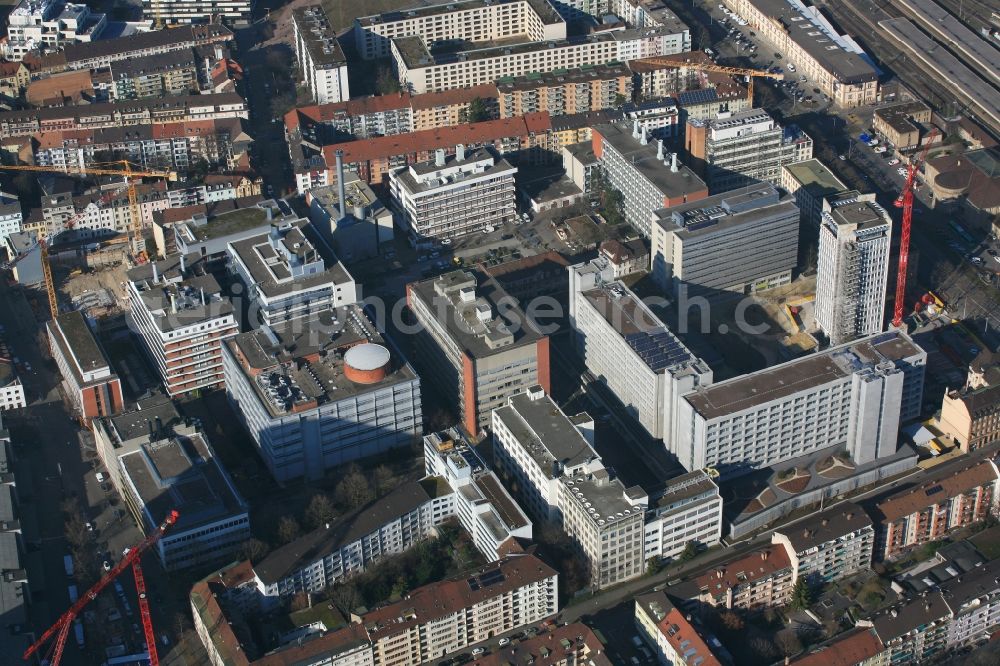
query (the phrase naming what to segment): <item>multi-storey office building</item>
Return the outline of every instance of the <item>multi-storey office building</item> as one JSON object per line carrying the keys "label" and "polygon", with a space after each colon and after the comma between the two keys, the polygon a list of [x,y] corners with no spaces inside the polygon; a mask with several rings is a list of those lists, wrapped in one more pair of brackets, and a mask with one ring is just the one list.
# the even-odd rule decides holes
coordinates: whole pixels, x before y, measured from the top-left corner
{"label": "multi-storey office building", "polygon": [[609,63],[583,68],[576,68],[561,72],[551,72],[514,77],[504,77],[497,81],[497,88],[500,117],[509,117],[539,111],[548,111],[551,116],[555,116],[615,108],[632,99],[632,72],[625,63]]}
{"label": "multi-storey office building", "polygon": [[566,23],[548,0],[464,0],[454,3],[430,5],[409,10],[356,18],[354,22],[354,40],[359,54],[366,60],[391,56],[390,44],[393,39],[411,36],[417,37],[429,46],[452,42],[484,42],[519,37],[532,41],[537,41],[567,38]]}
{"label": "multi-storey office building", "polygon": [[784,606],[791,600],[795,580],[793,565],[784,546],[772,545],[733,560],[716,565],[713,569],[697,577],[696,582],[699,589],[699,601],[713,606],[751,611]]}
{"label": "multi-storey office building", "polygon": [[55,71],[68,70],[96,70],[106,68],[116,62],[172,51],[187,51],[199,46],[222,45],[233,38],[232,30],[217,22],[203,25],[191,25],[177,26],[167,30],[154,30],[146,32],[137,32],[126,36],[83,43],[67,45],[61,55],[63,62],[60,67],[58,63],[49,66]]}
{"label": "multi-storey office building", "polygon": [[490,423],[490,411],[506,404],[509,398],[537,384],[550,391],[549,338],[539,333],[533,323],[495,280],[466,271],[453,271],[437,277],[407,285],[407,303],[420,329],[416,335],[416,341],[427,370],[425,375],[439,386],[448,400],[458,408],[462,425],[468,433],[475,434]]}
{"label": "multi-storey office building", "polygon": [[727,0],[726,4],[738,14],[749,22],[749,26],[762,38],[783,54],[786,63],[792,63],[838,105],[847,108],[876,103],[878,94],[878,73],[867,56],[850,37],[840,35],[817,8],[789,0]]}
{"label": "multi-storey office building", "polygon": [[722,499],[718,487],[704,470],[697,470],[668,480],[665,489],[655,502],[651,502],[646,517],[644,543],[644,562],[653,557],[665,559],[675,558],[681,554],[689,543],[708,547],[718,544],[722,536]]}
{"label": "multi-storey office building", "polygon": [[878,522],[875,558],[881,560],[893,559],[911,548],[942,538],[952,530],[971,525],[997,513],[997,496],[999,475],[996,464],[988,457],[972,462],[961,460],[940,467],[936,473],[918,487],[895,493],[877,504],[873,515]]}
{"label": "multi-storey office building", "polygon": [[736,191],[720,194],[658,211],[651,228],[652,255],[651,268],[653,279],[667,293],[712,296],[736,293],[750,293],[790,283],[797,260],[799,229],[799,210],[789,195],[782,196],[775,187],[767,183],[759,183]]}
{"label": "multi-storey office building", "polygon": [[391,52],[400,83],[411,92],[420,93],[491,83],[508,76],[523,76],[533,72],[544,72],[674,54],[690,50],[690,34],[685,26],[682,30],[661,27],[646,29],[630,29],[600,32],[580,37],[528,41],[504,46],[494,46],[450,53],[432,53],[427,43],[417,35],[391,39]]}
{"label": "multi-storey office building", "polygon": [[6,138],[70,130],[115,128],[127,126],[173,123],[230,118],[248,118],[246,101],[236,93],[214,93],[199,95],[185,95],[162,98],[92,104],[80,106],[56,107],[0,112],[0,138]]}
{"label": "multi-storey office building", "polygon": [[882,136],[898,150],[906,150],[913,149],[919,146],[923,126],[931,122],[931,108],[922,102],[915,101],[896,104],[876,109],[873,116],[873,129]]}
{"label": "multi-storey office building", "polygon": [[796,579],[803,577],[811,584],[824,584],[852,575],[871,567],[875,532],[872,521],[860,507],[852,503],[842,503],[833,508],[776,530],[772,535],[772,543],[783,545],[791,559]]}
{"label": "multi-storey office building", "polygon": [[455,515],[469,534],[478,550],[490,561],[498,560],[511,544],[512,539],[530,540],[532,536],[532,523],[468,441],[457,428],[427,435],[423,438],[425,469],[429,484],[441,478],[453,492],[435,497],[434,518],[436,522]]}
{"label": "multi-storey office building", "polygon": [[690,168],[678,164],[676,153],[672,155],[664,153],[662,142],[650,140],[647,132],[635,119],[631,133],[619,125],[605,124],[594,126],[592,134],[592,146],[607,184],[622,194],[625,219],[642,235],[649,237],[655,211],[708,197],[708,187]]}
{"label": "multi-storey office building", "polygon": [[253,564],[254,580],[264,608],[274,606],[279,600],[303,593],[316,594],[353,575],[364,571],[366,566],[385,557],[401,553],[432,535],[435,522],[432,507],[433,501],[420,482],[411,481],[363,507],[309,532],[271,552],[262,560]]}
{"label": "multi-storey office building", "polygon": [[950,390],[944,395],[938,425],[943,434],[957,444],[963,452],[974,451],[990,443],[1000,440],[1000,384],[975,387],[967,386],[959,390]]}
{"label": "multi-storey office building", "polygon": [[685,146],[692,168],[706,179],[710,188],[717,192],[730,190],[757,182],[768,182],[777,186],[781,180],[781,169],[785,165],[812,158],[813,140],[794,126],[782,129],[764,109],[749,109],[721,116],[711,120],[689,119],[685,131]]}
{"label": "multi-storey office building", "polygon": [[654,648],[659,663],[673,665],[699,664],[697,666],[722,666],[723,662],[714,654],[705,639],[691,622],[691,616],[676,608],[664,592],[660,591],[646,594],[635,598],[635,625],[643,639]]}
{"label": "multi-storey office building", "polygon": [[250,23],[254,0],[142,0],[143,16],[154,17],[169,25],[206,23],[219,21],[229,25],[244,25]]}
{"label": "multi-storey office building", "polygon": [[[677,439],[679,397],[712,380],[712,371],[702,360],[694,356],[646,305],[621,282],[612,280],[612,270],[606,259],[599,259],[570,267],[570,323],[577,349],[591,373],[599,378],[652,437],[670,442]],[[700,465],[688,469],[704,467]]]}
{"label": "multi-storey office building", "polygon": [[892,220],[886,211],[875,201],[875,194],[860,195],[855,191],[827,198],[821,218],[816,285],[815,320],[834,345],[882,331],[883,326],[891,247]]}
{"label": "multi-storey office building", "polygon": [[800,219],[807,228],[819,228],[824,204],[827,198],[847,190],[847,186],[818,159],[814,158],[800,162],[782,166],[779,185],[794,197],[800,212]]}
{"label": "multi-storey office building", "polygon": [[250,302],[251,310],[264,325],[272,326],[303,318],[311,319],[357,301],[358,291],[356,282],[326,245],[320,233],[305,219],[292,222],[273,223],[267,233],[231,242],[228,247],[231,269],[242,281]]}
{"label": "multi-storey office building", "polygon": [[155,548],[166,570],[184,569],[231,559],[245,540],[250,537],[249,508],[216,456],[205,434],[200,429],[183,423],[173,404],[166,402],[140,404],[138,409],[120,415],[95,420],[93,429],[96,449],[124,503],[143,532],[150,533],[157,529],[171,510],[176,509],[180,514],[178,521],[157,543]]}
{"label": "multi-storey office building", "polygon": [[195,59],[193,50],[177,50],[122,60],[112,63],[110,68],[112,97],[116,100],[134,99],[195,93],[199,92],[198,71],[198,64]]}
{"label": "multi-storey office building", "polygon": [[272,224],[284,224],[293,222],[299,219],[284,201],[255,199],[236,199],[231,206],[214,206],[205,210],[185,208],[183,219],[175,219],[170,231],[177,251],[186,254],[196,253],[202,256],[214,259],[228,258],[230,244],[269,232]]}
{"label": "multi-storey office building", "polygon": [[292,12],[293,36],[296,56],[302,81],[306,84],[316,102],[322,104],[341,102],[350,99],[346,58],[340,45],[335,31],[321,6],[317,4],[295,8]]}
{"label": "multi-storey office building", "polygon": [[506,476],[517,481],[532,511],[541,516],[555,521],[576,543],[590,565],[591,584],[597,587],[612,585],[642,575],[645,570],[643,539],[644,513],[649,500],[647,494],[637,486],[628,488],[607,470],[583,433],[593,433],[593,422],[586,414],[569,419],[540,387],[534,387],[509,399],[507,405],[493,411],[494,456]]}
{"label": "multi-storey office building", "polygon": [[239,327],[234,310],[215,278],[205,269],[205,259],[198,254],[177,254],[164,259],[137,266],[128,271],[126,289],[130,308],[129,323],[134,333],[141,339],[165,386],[168,395],[177,396],[197,389],[219,387],[223,382],[221,341],[238,333]]}
{"label": "multi-storey office building", "polygon": [[105,14],[92,13],[87,5],[67,3],[62,0],[21,0],[10,12],[7,18],[7,38],[4,47],[4,55],[11,60],[19,61],[32,50],[56,51],[68,44],[91,41],[98,38],[108,23]]}
{"label": "multi-storey office building", "polygon": [[455,157],[447,159],[444,149],[439,149],[434,161],[417,163],[390,173],[390,191],[398,222],[414,241],[425,238],[451,238],[484,230],[488,227],[499,227],[516,218],[515,176],[518,169],[505,160],[496,158],[489,150],[479,149],[467,155],[464,146],[458,146]]}
{"label": "multi-storey office building", "polygon": [[51,353],[63,378],[63,388],[81,418],[89,422],[93,418],[111,415],[121,410],[124,406],[121,382],[108,361],[103,349],[94,336],[81,311],[72,311],[58,316],[46,323]]}
{"label": "multi-storey office building", "polygon": [[919,416],[927,354],[902,331],[891,331],[711,385],[700,385],[680,400],[676,438],[665,442],[688,470],[714,466],[726,478],[835,445],[844,446],[855,462],[863,464],[895,453],[899,423]]}
{"label": "multi-storey office building", "polygon": [[299,478],[320,478],[327,469],[413,443],[422,428],[420,379],[395,347],[376,328],[356,304],[326,312],[313,319],[293,321],[244,333],[223,344],[222,358],[227,394],[272,475],[281,483]]}

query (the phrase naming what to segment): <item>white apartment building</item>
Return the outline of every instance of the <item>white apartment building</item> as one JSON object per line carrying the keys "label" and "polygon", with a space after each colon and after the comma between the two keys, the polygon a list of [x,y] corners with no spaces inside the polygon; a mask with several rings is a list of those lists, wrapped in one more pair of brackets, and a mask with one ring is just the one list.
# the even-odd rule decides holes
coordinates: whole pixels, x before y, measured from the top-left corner
{"label": "white apartment building", "polygon": [[650,140],[648,130],[635,118],[630,133],[618,124],[604,124],[595,126],[592,131],[593,151],[597,158],[607,185],[621,193],[624,219],[648,239],[656,210],[707,198],[709,188],[691,169],[678,163],[678,155],[664,152],[662,141]]}
{"label": "white apartment building", "polygon": [[62,0],[21,0],[11,11],[7,18],[7,39],[4,48],[4,57],[18,62],[30,51],[37,49],[43,52],[56,51],[69,44],[91,41],[99,37],[107,23],[106,15],[93,13],[87,5],[67,3]]}
{"label": "white apartment building", "polygon": [[722,536],[722,499],[718,487],[704,470],[697,470],[668,480],[664,491],[655,502],[651,502],[646,515],[644,543],[644,562],[654,557],[665,559],[675,558],[681,554],[689,543],[708,547],[718,544]]}
{"label": "white apartment building", "polygon": [[767,182],[777,186],[781,181],[782,166],[813,158],[813,140],[795,126],[781,128],[764,109],[748,109],[732,113],[720,114],[717,118],[709,120],[688,119],[685,135],[685,146],[695,171],[704,177],[713,192],[722,192],[758,182]]}
{"label": "white apartment building", "polygon": [[184,423],[171,401],[141,403],[136,410],[115,416],[95,419],[93,430],[96,449],[112,483],[140,528],[146,535],[157,529],[171,510],[176,509],[181,514],[176,524],[157,542],[155,549],[165,569],[178,570],[232,559],[244,541],[250,537],[249,508],[215,454],[205,434],[197,428]]}
{"label": "white apartment building", "polygon": [[874,194],[860,195],[854,191],[827,198],[824,202],[820,223],[815,312],[816,323],[835,345],[883,330],[891,246],[892,220],[886,211],[876,202]]}
{"label": "white apartment building", "polygon": [[543,518],[555,521],[576,543],[590,564],[591,584],[596,587],[605,587],[643,575],[645,568],[643,541],[644,515],[648,501],[646,493],[638,486],[627,488],[605,468],[592,445],[593,421],[583,414],[570,419],[540,387],[534,387],[509,399],[507,405],[493,411],[493,428],[494,456],[504,476],[516,482],[530,509]]}
{"label": "white apartment building", "polygon": [[695,388],[680,400],[676,437],[665,442],[687,469],[714,467],[726,478],[832,446],[844,446],[856,464],[864,464],[895,453],[899,424],[919,415],[927,354],[903,332],[894,330],[721,382]]}
{"label": "white apartment building", "polygon": [[5,244],[10,233],[20,233],[23,217],[22,209],[18,199],[15,195],[0,191],[0,245]]}
{"label": "white apartment building", "polygon": [[799,211],[790,195],[783,196],[770,183],[758,183],[744,188],[658,211],[651,228],[652,259],[651,268],[653,279],[664,292],[679,296],[684,290],[689,298],[696,295],[708,297],[759,291],[790,283],[797,260],[799,237]]}
{"label": "white apartment building", "polygon": [[[42,197],[41,204],[45,227],[40,230],[42,236],[52,242],[55,238],[73,240],[106,237],[128,232],[133,226],[131,205],[124,183],[112,183],[105,189],[74,196],[70,191]],[[135,185],[136,197],[142,228],[151,226],[154,213],[169,207],[165,183],[139,184]]]}
{"label": "white apartment building", "polygon": [[412,444],[422,432],[420,379],[395,347],[381,335],[356,304],[323,313],[312,319],[298,319],[244,333],[224,343],[221,356],[227,394],[273,477],[281,483],[301,478],[321,478],[326,471],[349,462]]}
{"label": "white apartment building", "polygon": [[488,149],[478,149],[467,155],[464,146],[459,145],[455,157],[446,157],[444,149],[438,149],[434,160],[412,164],[390,173],[391,204],[396,214],[398,225],[406,231],[414,241],[426,238],[453,238],[465,234],[479,232],[489,227],[497,228],[517,217],[515,181],[517,169],[504,159],[495,157]]}
{"label": "white apartment building", "polygon": [[952,618],[947,627],[946,644],[953,649],[959,649],[975,647],[986,641],[1000,623],[1000,560],[995,559],[942,583],[941,587],[944,600],[952,612]]}
{"label": "white apartment building", "polygon": [[316,594],[353,575],[364,571],[367,566],[385,557],[401,553],[431,536],[435,525],[442,521],[434,519],[433,501],[420,482],[411,481],[373,502],[312,531],[270,552],[263,560],[253,563],[254,581],[264,607],[269,609],[283,599],[302,593]]}
{"label": "white apartment building", "polygon": [[567,38],[566,23],[548,0],[463,0],[458,2],[417,7],[407,10],[356,18],[354,22],[354,37],[357,50],[365,60],[391,56],[390,45],[392,39],[411,36],[419,37],[426,45],[452,41],[485,42],[516,37],[525,37],[527,41],[559,40]]}
{"label": "white apartment building", "polygon": [[677,439],[678,407],[682,395],[712,382],[712,371],[706,363],[692,354],[684,345],[641,300],[619,281],[613,281],[611,268],[606,259],[600,258],[570,267],[569,311],[574,343],[589,370],[600,379],[651,436],[669,443]]}
{"label": "white apartment building", "polygon": [[400,82],[410,93],[425,93],[492,83],[503,77],[518,77],[534,72],[544,72],[675,54],[690,51],[690,35],[686,27],[682,32],[664,28],[654,28],[644,30],[630,29],[600,32],[581,37],[535,41],[436,55],[432,54],[428,44],[415,35],[391,39],[391,53]]}
{"label": "white apartment building", "polygon": [[812,585],[826,584],[855,574],[871,567],[875,533],[873,523],[861,506],[845,501],[836,507],[774,530],[771,543],[784,545],[792,562],[795,578],[803,577]]}
{"label": "white apartment building", "polygon": [[239,329],[235,311],[216,280],[206,269],[204,258],[196,254],[176,254],[161,260],[139,265],[129,270],[125,288],[129,304],[129,326],[142,342],[159,374],[169,396],[177,396],[197,389],[221,386],[223,381],[221,341],[238,333]]}
{"label": "white apartment building", "polygon": [[142,0],[143,16],[160,20],[166,25],[185,24],[201,24],[216,20],[215,18],[228,25],[244,25],[250,23],[254,0]]}
{"label": "white apartment building", "polygon": [[272,326],[303,318],[313,318],[321,314],[357,302],[358,289],[353,278],[329,249],[320,233],[306,220],[273,222],[268,232],[229,243],[228,248],[231,269],[242,281],[250,300],[251,310],[264,325]]}
{"label": "white apartment building", "polygon": [[347,61],[334,30],[321,6],[317,4],[295,8],[292,12],[293,36],[297,61],[302,82],[306,84],[318,104],[336,103],[350,99],[347,65]]}
{"label": "white apartment building", "polygon": [[451,428],[445,431],[424,436],[424,457],[427,482],[442,478],[452,490],[451,495],[435,497],[434,518],[436,523],[454,514],[469,534],[478,550],[490,561],[500,560],[502,547],[512,539],[530,540],[532,536],[532,522],[510,496],[497,477],[457,428]]}
{"label": "white apartment building", "polygon": [[14,364],[11,360],[3,359],[0,362],[0,410],[16,409],[26,407],[26,398],[23,385],[15,370]]}

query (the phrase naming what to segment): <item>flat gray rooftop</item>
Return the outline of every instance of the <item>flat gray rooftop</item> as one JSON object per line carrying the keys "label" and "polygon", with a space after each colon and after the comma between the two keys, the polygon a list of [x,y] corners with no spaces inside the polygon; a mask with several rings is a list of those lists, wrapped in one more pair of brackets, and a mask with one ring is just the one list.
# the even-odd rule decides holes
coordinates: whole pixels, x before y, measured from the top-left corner
{"label": "flat gray rooftop", "polygon": [[[93,334],[83,315],[80,311],[72,311],[61,315],[56,319],[57,331],[56,340],[68,358],[75,358],[82,371],[92,371],[109,365],[104,353]],[[78,380],[82,378],[74,365],[74,371]]]}
{"label": "flat gray rooftop", "polygon": [[882,208],[877,203],[869,201],[859,201],[852,203],[839,205],[833,208],[829,213],[830,218],[839,225],[856,225],[859,231],[878,227],[891,226],[891,220]]}
{"label": "flat gray rooftop", "polygon": [[[145,306],[153,314],[152,319],[161,331],[165,332],[234,314],[234,310],[229,300],[223,297],[221,287],[212,274],[205,271],[205,259],[198,253],[186,254],[183,275],[181,271],[181,254],[176,254],[157,261],[139,265],[129,270],[127,275]],[[156,267],[158,281],[154,281],[154,263]]]}
{"label": "flat gray rooftop", "polygon": [[791,196],[782,197],[775,187],[768,183],[757,183],[746,187],[656,211],[658,224],[668,230],[675,231],[681,238],[688,239],[748,224],[752,224],[782,216],[799,217],[799,210]]}
{"label": "flat gray rooftop", "polygon": [[533,401],[526,392],[510,397],[509,404],[494,411],[526,451],[546,474],[553,472],[553,462],[560,462],[566,467],[577,467],[598,455],[567,417],[548,396]]}
{"label": "flat gray rooftop", "polygon": [[810,195],[817,198],[821,198],[848,189],[841,180],[816,158],[803,161],[784,166]]}
{"label": "flat gray rooftop", "polygon": [[626,162],[631,162],[631,166],[667,197],[676,198],[698,192],[707,192],[707,186],[689,167],[679,164],[678,172],[672,172],[669,165],[657,159],[657,142],[651,138],[647,145],[642,145],[640,140],[633,137],[631,130],[615,124],[602,124],[594,127],[594,131],[600,134]]}
{"label": "flat gray rooftop", "polygon": [[170,430],[181,421],[181,417],[173,402],[166,398],[158,397],[137,402],[136,409],[106,418],[104,422],[109,423],[122,442],[126,442],[135,438],[149,436],[151,430],[160,427]]}
{"label": "flat gray rooftop", "polygon": [[299,31],[314,63],[318,65],[341,65],[346,64],[345,55],[338,41],[336,32],[331,25],[321,5],[317,4],[293,9],[292,14],[293,21],[299,26]]}

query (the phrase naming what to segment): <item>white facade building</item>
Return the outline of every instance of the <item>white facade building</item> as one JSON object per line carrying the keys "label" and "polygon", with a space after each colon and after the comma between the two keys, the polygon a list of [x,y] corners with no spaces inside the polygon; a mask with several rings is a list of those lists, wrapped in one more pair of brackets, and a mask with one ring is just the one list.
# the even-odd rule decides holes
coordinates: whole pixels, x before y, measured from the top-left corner
{"label": "white facade building", "polygon": [[250,22],[253,5],[253,0],[142,0],[144,17],[162,20],[166,25],[183,24],[203,24],[218,19],[228,25],[244,25]]}
{"label": "white facade building", "polygon": [[21,0],[11,11],[7,18],[7,40],[4,46],[4,54],[9,60],[19,61],[30,51],[37,49],[43,51],[56,51],[69,44],[92,41],[98,37],[107,24],[106,15],[92,13],[87,5],[67,3],[62,0]]}
{"label": "white facade building", "polygon": [[651,503],[646,516],[645,531],[644,562],[653,557],[665,559],[679,557],[689,543],[707,547],[718,544],[722,536],[722,499],[718,487],[704,470],[697,470],[668,480],[663,494],[655,501]]}
{"label": "white facade building", "polygon": [[293,36],[296,56],[302,81],[307,85],[317,104],[323,104],[341,102],[350,99],[347,65],[347,61],[334,30],[320,5],[311,5],[294,9],[292,13]]}
{"label": "white facade building", "polygon": [[10,233],[20,233],[23,219],[22,207],[16,195],[0,192],[0,245],[5,244]]}
{"label": "white facade building", "polygon": [[2,359],[0,362],[0,410],[14,409],[26,407],[26,398],[23,385],[15,370],[14,363],[8,359]]}
{"label": "white facade building", "polygon": [[627,488],[606,469],[592,446],[593,421],[583,414],[570,420],[540,387],[534,387],[509,399],[507,405],[493,411],[494,456],[504,475],[517,483],[530,509],[543,518],[554,520],[577,544],[588,560],[592,586],[605,587],[643,575],[645,571],[644,546],[644,515],[648,501],[646,493],[638,486]]}
{"label": "white facade building", "polygon": [[446,157],[444,149],[438,150],[434,161],[418,163],[390,172],[390,186],[393,206],[399,224],[414,240],[429,237],[443,239],[481,231],[489,227],[498,228],[516,217],[515,167],[502,158],[496,158],[487,149],[479,149],[467,155],[463,146],[459,145],[455,157]]}
{"label": "white facade building", "polygon": [[421,434],[422,422],[420,380],[403,356],[378,332],[358,306],[350,305],[320,315],[316,319],[296,320],[239,335],[223,344],[222,362],[227,393],[272,475],[281,483],[300,478],[320,478],[328,470],[359,459],[409,445]]}
{"label": "white facade building", "polygon": [[677,411],[680,397],[698,387],[712,382],[712,371],[703,361],[692,354],[643,302],[619,281],[612,281],[613,272],[606,259],[600,258],[570,267],[570,324],[577,349],[591,373],[600,379],[651,436],[668,442],[677,438]]}
{"label": "white facade building", "polygon": [[697,388],[680,399],[676,437],[665,441],[687,470],[713,466],[726,478],[836,445],[844,446],[856,464],[864,464],[896,453],[899,424],[919,415],[927,354],[902,331],[890,331],[739,377]]}
{"label": "white facade building", "polygon": [[815,312],[816,322],[835,345],[881,331],[883,326],[891,248],[892,221],[887,212],[875,201],[875,194],[860,195],[855,191],[825,199],[820,223]]}
{"label": "white facade building", "polygon": [[871,567],[875,534],[872,521],[861,507],[847,501],[831,509],[777,529],[772,533],[772,544],[783,544],[792,562],[795,579],[803,577],[812,585],[826,584],[852,575]]}

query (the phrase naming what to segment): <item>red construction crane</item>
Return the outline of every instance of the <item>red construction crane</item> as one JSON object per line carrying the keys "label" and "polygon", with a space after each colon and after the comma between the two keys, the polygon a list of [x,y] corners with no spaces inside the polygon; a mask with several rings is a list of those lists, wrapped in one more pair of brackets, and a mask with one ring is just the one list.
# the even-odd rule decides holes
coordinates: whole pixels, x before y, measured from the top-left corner
{"label": "red construction crane", "polygon": [[905,293],[907,279],[908,251],[911,229],[914,194],[914,182],[921,163],[923,162],[931,145],[932,139],[938,134],[935,127],[925,138],[925,145],[923,151],[907,166],[907,176],[902,192],[895,202],[895,206],[903,209],[903,214],[899,252],[899,264],[894,306],[894,317],[892,323],[893,327],[901,327],[903,322]]}
{"label": "red construction crane", "polygon": [[137,545],[130,549],[118,564],[114,567],[77,600],[70,608],[25,651],[23,659],[27,660],[33,655],[55,634],[56,639],[49,658],[50,666],[59,665],[68,635],[75,619],[84,607],[91,601],[125,569],[131,566],[136,584],[140,614],[143,625],[150,665],[155,666],[159,665],[155,636],[149,612],[144,580],[140,566],[140,559],[143,553],[156,543],[162,536],[179,519],[179,512],[172,510],[161,525]]}

